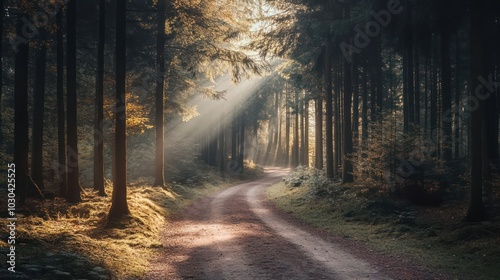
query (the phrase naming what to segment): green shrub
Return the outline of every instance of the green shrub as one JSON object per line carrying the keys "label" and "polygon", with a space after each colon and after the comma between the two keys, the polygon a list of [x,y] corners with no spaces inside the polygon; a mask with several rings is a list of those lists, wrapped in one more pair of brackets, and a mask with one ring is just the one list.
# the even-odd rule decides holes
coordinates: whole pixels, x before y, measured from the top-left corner
{"label": "green shrub", "polygon": [[371,126],[368,139],[365,139],[351,158],[354,166],[354,174],[356,181],[366,186],[378,189],[380,191],[394,194],[418,204],[439,204],[442,199],[444,186],[439,185],[433,180],[425,180],[428,174],[439,177],[445,176],[444,164],[435,155],[436,143],[426,135],[424,130],[419,127],[413,127],[409,133],[403,133],[397,121],[398,116],[387,114],[377,123]]}
{"label": "green shrub", "polygon": [[335,184],[330,180],[325,175],[324,171],[313,168],[309,168],[301,165],[296,168],[287,176],[283,180],[286,185],[293,187],[298,187],[302,186],[308,188],[307,195],[310,197],[322,197],[329,198],[333,197],[336,189]]}

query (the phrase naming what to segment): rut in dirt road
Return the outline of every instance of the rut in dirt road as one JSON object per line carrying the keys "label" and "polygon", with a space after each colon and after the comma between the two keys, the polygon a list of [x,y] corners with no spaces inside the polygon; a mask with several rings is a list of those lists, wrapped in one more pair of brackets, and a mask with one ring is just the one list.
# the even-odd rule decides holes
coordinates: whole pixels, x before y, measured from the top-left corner
{"label": "rut in dirt road", "polygon": [[232,187],[211,198],[206,198],[189,209],[180,220],[173,223],[165,233],[165,252],[154,265],[148,279],[259,279],[301,279],[389,279],[377,271],[374,267],[344,251],[335,245],[300,229],[275,215],[264,204],[264,189],[277,182],[286,174],[286,170],[276,169],[268,169],[266,178]]}

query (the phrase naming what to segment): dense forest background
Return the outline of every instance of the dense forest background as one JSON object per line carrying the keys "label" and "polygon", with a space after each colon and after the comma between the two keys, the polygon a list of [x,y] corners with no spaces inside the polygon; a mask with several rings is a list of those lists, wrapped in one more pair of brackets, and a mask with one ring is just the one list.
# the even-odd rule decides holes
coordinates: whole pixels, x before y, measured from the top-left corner
{"label": "dense forest background", "polygon": [[[470,205],[465,218],[470,221],[483,220],[494,203],[494,181],[499,161],[499,123],[497,89],[499,57],[496,46],[499,38],[498,3],[494,1],[216,1],[46,1],[1,1],[2,49],[1,134],[2,162],[15,161],[19,199],[51,192],[73,203],[81,201],[81,187],[92,187],[105,196],[105,182],[114,182],[112,215],[127,214],[126,197],[127,180],[154,178],[152,185],[164,186],[166,182],[201,181],[210,171],[226,176],[244,172],[244,162],[265,165],[304,166],[323,171],[326,181],[356,182],[409,199],[418,204],[439,205],[452,186],[470,186]],[[33,183],[43,190],[40,194],[32,187]]]}

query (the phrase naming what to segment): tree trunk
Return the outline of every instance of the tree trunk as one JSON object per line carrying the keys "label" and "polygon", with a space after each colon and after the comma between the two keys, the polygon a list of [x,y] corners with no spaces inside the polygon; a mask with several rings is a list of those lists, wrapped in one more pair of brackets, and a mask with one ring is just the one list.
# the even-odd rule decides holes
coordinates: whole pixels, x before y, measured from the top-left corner
{"label": "tree trunk", "polygon": [[358,139],[359,141],[359,83],[358,58],[354,60],[353,72],[354,71],[352,79],[353,90],[352,105],[353,114],[352,117],[352,136],[355,142],[353,145],[353,152],[355,148],[359,146]]}
{"label": "tree trunk", "polygon": [[273,149],[271,149],[272,153],[272,164],[274,165],[276,162],[277,155],[279,152],[278,148],[279,150],[280,144],[279,146],[280,136],[280,124],[281,120],[280,116],[281,112],[280,107],[280,97],[281,93],[280,92],[276,92],[275,99],[274,121],[274,126],[273,124],[274,132]]}
{"label": "tree trunk", "polygon": [[333,107],[334,117],[333,147],[334,160],[333,169],[333,176],[335,177],[339,175],[338,173],[339,169],[342,165],[342,125],[343,127],[341,108],[343,108],[342,103],[342,95],[341,91],[342,81],[342,65],[340,62],[335,66],[336,70],[334,74],[335,78],[334,84],[335,84],[334,90],[335,96],[333,97],[334,101]]}
{"label": "tree trunk", "polygon": [[236,114],[236,112],[233,117],[232,123],[231,134],[231,160],[235,165],[237,162],[237,146],[238,122],[238,118]]}
{"label": "tree trunk", "polygon": [[[29,124],[28,117],[28,73],[29,51],[29,41],[25,41],[17,46],[17,52],[15,56],[15,80],[14,99],[15,113],[14,136],[14,159],[16,174],[16,196],[19,200],[20,203],[24,203],[27,194],[28,157],[29,144],[28,131]],[[23,39],[23,27],[24,25],[23,18],[28,18],[28,14],[20,14],[18,17],[16,27],[16,35]]]}
{"label": "tree trunk", "polygon": [[351,112],[352,90],[352,71],[353,65],[344,60],[344,82],[343,119],[343,139],[342,144],[343,155],[342,160],[343,164],[342,173],[342,182],[354,182],[353,173],[353,166],[351,161],[349,157],[351,156],[353,149],[352,131],[351,120]]}
{"label": "tree trunk", "polygon": [[115,148],[116,170],[116,175],[114,180],[112,198],[112,204],[108,215],[109,219],[116,219],[130,214],[127,202],[127,176],[126,155],[127,151],[126,130],[126,67],[126,1],[117,1],[116,28],[116,79],[115,122]]}
{"label": "tree trunk", "polygon": [[160,0],[157,2],[158,8],[157,39],[156,54],[156,72],[155,111],[155,125],[156,141],[155,164],[155,179],[154,186],[164,186],[164,92],[165,70],[165,31],[166,9],[166,0]]}
{"label": "tree trunk", "polygon": [[95,119],[94,128],[94,190],[97,190],[100,196],[106,196],[104,180],[104,138],[103,123],[104,117],[103,113],[104,99],[104,54],[105,32],[105,0],[100,0],[99,5],[99,37],[98,41],[97,64],[96,89]]}
{"label": "tree trunk", "polygon": [[57,33],[56,37],[57,53],[57,86],[56,84],[57,92],[57,116],[58,150],[58,165],[57,169],[58,171],[59,193],[61,197],[66,197],[67,191],[67,172],[66,149],[65,117],[64,96],[64,59],[63,36],[62,24],[63,16],[62,9],[59,9],[56,19],[57,23]]}
{"label": "tree trunk", "polygon": [[377,95],[377,86],[376,88],[377,73],[376,73],[378,70],[373,61],[369,60],[368,63],[370,64],[369,66],[371,71],[370,74],[370,120],[372,124],[377,122],[378,120],[378,111],[376,103]]}
{"label": "tree trunk", "polygon": [[77,128],[77,97],[76,88],[77,84],[76,67],[76,0],[71,0],[68,2],[67,13],[67,95],[67,150],[68,156],[67,160],[68,166],[68,187],[66,200],[71,203],[76,203],[81,201],[81,197],[80,195],[81,189],[79,179],[78,137]]}
{"label": "tree trunk", "polygon": [[376,109],[377,119],[380,117],[383,109],[383,98],[384,94],[383,89],[383,63],[382,58],[381,41],[380,37],[376,36],[373,41],[375,49],[375,64],[374,66],[376,70],[375,73],[376,80],[375,81],[377,94],[376,95]]}
{"label": "tree trunk", "polygon": [[270,160],[272,152],[273,144],[273,138],[274,134],[273,132],[272,117],[273,119],[272,115],[270,121],[269,119],[268,128],[268,138],[267,145],[264,157],[264,163],[265,165],[269,165]]}
{"label": "tree trunk", "polygon": [[300,157],[299,152],[300,154],[299,141],[299,92],[297,88],[295,91],[295,102],[294,109],[295,113],[294,120],[294,132],[293,149],[292,153],[293,163],[293,167],[299,166],[300,162]]}
{"label": "tree trunk", "polygon": [[362,79],[363,90],[362,93],[362,106],[361,110],[362,130],[362,140],[363,144],[365,144],[368,137],[368,88],[367,73],[367,69],[366,62],[363,68]]}
{"label": "tree trunk", "polygon": [[[434,47],[432,50],[432,61],[430,65],[432,78],[431,76],[430,111],[430,126],[431,136],[435,142],[437,148],[437,142],[435,138],[437,131],[437,110],[438,112],[437,103],[438,79],[438,50],[437,52]],[[434,41],[438,41],[436,37]],[[433,154],[437,156],[437,153]],[[436,42],[433,43],[436,45]]]}
{"label": "tree trunk", "polygon": [[266,165],[270,165],[270,161],[274,161],[273,150],[275,148],[277,139],[277,126],[276,124],[278,116],[278,97],[279,93],[277,91],[275,94],[275,108],[273,112],[271,112],[271,116],[268,125],[268,141],[266,151],[264,157],[264,162]]}
{"label": "tree trunk", "polygon": [[[425,61],[425,71],[424,76],[425,74],[424,89],[424,126],[426,134],[427,136],[430,129],[429,128],[429,113],[428,115],[429,107],[429,101],[430,77],[430,73],[429,69],[431,64],[431,54],[429,54]],[[430,42],[430,46],[432,46]]]}
{"label": "tree trunk", "polygon": [[214,166],[212,167],[217,167],[217,150],[218,144],[217,133],[217,129],[215,126],[212,131],[210,131],[207,138],[209,147],[208,146],[209,158],[209,162],[208,160],[209,165]]}
{"label": "tree trunk", "polygon": [[226,159],[225,150],[225,132],[224,119],[224,115],[221,115],[221,117],[219,123],[219,138],[218,142],[219,160],[219,170],[222,176],[224,174],[225,168],[225,157]]}
{"label": "tree trunk", "polygon": [[303,137],[304,141],[303,142],[303,156],[304,160],[303,164],[308,167],[309,167],[309,101],[306,97],[304,100],[304,112],[303,116],[304,122]]}
{"label": "tree trunk", "polygon": [[[482,125],[482,103],[481,101],[478,110],[472,110],[471,115],[471,175],[470,198],[468,209],[464,220],[468,222],[478,222],[483,220],[486,215],[482,197],[482,147],[482,130],[485,128]],[[471,87],[470,92],[471,98],[475,98],[475,89],[481,86],[478,77],[483,76],[484,59],[483,54],[483,44],[484,40],[482,31],[484,27],[483,20],[483,8],[484,0],[471,1]]]}
{"label": "tree trunk", "polygon": [[453,139],[454,147],[454,158],[459,160],[460,156],[460,149],[461,145],[460,136],[460,118],[461,120],[460,114],[461,106],[460,102],[461,96],[460,70],[461,65],[460,61],[460,57],[459,48],[460,42],[457,37],[456,46],[456,51],[455,56],[456,64],[455,79],[455,83],[454,108],[454,141]]}
{"label": "tree trunk", "polygon": [[282,138],[283,130],[282,132],[283,120],[283,110],[281,109],[283,105],[282,102],[283,98],[282,97],[283,92],[281,90],[279,93],[278,110],[278,114],[277,115],[279,120],[278,121],[278,126],[277,131],[278,129],[277,138],[277,143],[276,154],[274,164],[278,164],[283,165],[282,158],[283,153],[282,148]]}
{"label": "tree trunk", "polygon": [[415,49],[415,73],[414,71],[415,78],[415,87],[414,94],[415,102],[414,100],[415,110],[414,112],[415,116],[415,122],[420,125],[421,123],[421,115],[420,110],[421,112],[420,103],[420,62],[419,49]]}
{"label": "tree trunk", "polygon": [[441,106],[441,112],[443,115],[443,119],[442,123],[443,127],[444,136],[443,156],[445,160],[451,160],[452,156],[451,137],[452,128],[451,111],[451,94],[452,96],[451,87],[451,72],[450,49],[450,39],[449,30],[443,30],[441,33],[441,91],[442,95]]}
{"label": "tree trunk", "polygon": [[[3,133],[3,108],[2,110],[3,87],[3,43],[0,43],[0,147],[3,147],[4,136]],[[0,35],[3,39],[4,37],[3,32],[4,10],[4,0],[0,0]]]}
{"label": "tree trunk", "polygon": [[326,149],[326,172],[327,178],[334,179],[334,165],[333,142],[333,98],[332,77],[331,42],[327,42],[326,46],[325,55],[324,83],[325,93],[325,107],[326,111],[325,118],[325,127]]}
{"label": "tree trunk", "polygon": [[414,66],[413,62],[414,58],[413,51],[413,35],[411,32],[408,36],[407,51],[406,55],[407,63],[407,87],[408,117],[408,121],[409,125],[415,125],[415,101],[414,86],[415,88],[414,81]]}
{"label": "tree trunk", "polygon": [[288,167],[290,166],[290,116],[290,112],[288,104],[287,106],[287,102],[289,99],[289,92],[287,88],[287,83],[285,83],[285,96],[286,94],[285,101],[285,107],[286,105],[285,114],[286,118],[285,129],[285,166]]}
{"label": "tree trunk", "polygon": [[323,95],[317,97],[315,101],[315,168],[321,170],[323,169]]}
{"label": "tree trunk", "polygon": [[238,164],[240,168],[240,173],[244,173],[244,168],[245,148],[245,122],[243,114],[241,113],[239,117],[239,127],[240,131],[239,151]]}
{"label": "tree trunk", "polygon": [[32,140],[32,153],[31,176],[33,180],[39,188],[44,189],[43,170],[43,137],[45,94],[45,79],[47,55],[46,44],[45,40],[42,38],[40,47],[37,51],[36,60],[36,65],[34,89],[33,88],[34,96],[33,121]]}

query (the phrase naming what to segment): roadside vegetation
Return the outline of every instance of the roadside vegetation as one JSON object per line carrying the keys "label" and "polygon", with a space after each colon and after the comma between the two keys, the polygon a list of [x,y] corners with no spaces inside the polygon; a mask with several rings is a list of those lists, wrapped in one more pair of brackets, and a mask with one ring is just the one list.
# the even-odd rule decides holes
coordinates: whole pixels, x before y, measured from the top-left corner
{"label": "roadside vegetation", "polygon": [[[368,185],[339,183],[327,180],[322,171],[302,167],[298,167],[280,183],[268,188],[267,195],[281,209],[314,226],[328,231],[344,238],[358,240],[367,246],[394,255],[407,257],[419,263],[460,279],[498,279],[500,275],[500,248],[494,244],[500,244],[500,228],[497,216],[492,216],[488,222],[478,223],[464,223],[462,220],[467,209],[467,198],[468,188],[457,185],[450,186],[443,195],[443,201],[439,206],[419,205],[409,199],[400,197],[397,193],[388,189],[375,188]],[[500,194],[497,189],[494,193],[494,201],[498,201]]]}

